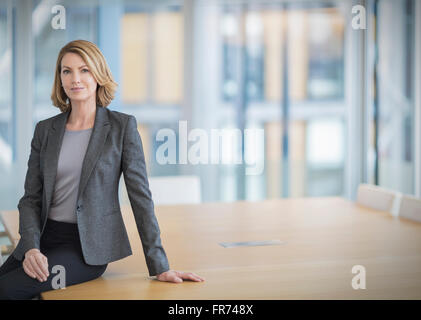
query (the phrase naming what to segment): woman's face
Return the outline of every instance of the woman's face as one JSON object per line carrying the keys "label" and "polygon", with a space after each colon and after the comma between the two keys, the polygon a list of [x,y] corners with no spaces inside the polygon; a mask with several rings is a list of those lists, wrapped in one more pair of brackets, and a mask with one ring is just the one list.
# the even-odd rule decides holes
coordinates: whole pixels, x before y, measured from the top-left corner
{"label": "woman's face", "polygon": [[71,102],[80,102],[92,99],[95,103],[96,99],[96,95],[97,83],[83,59],[78,54],[69,52],[64,55],[61,62],[61,74],[60,74],[62,85],[66,94]]}

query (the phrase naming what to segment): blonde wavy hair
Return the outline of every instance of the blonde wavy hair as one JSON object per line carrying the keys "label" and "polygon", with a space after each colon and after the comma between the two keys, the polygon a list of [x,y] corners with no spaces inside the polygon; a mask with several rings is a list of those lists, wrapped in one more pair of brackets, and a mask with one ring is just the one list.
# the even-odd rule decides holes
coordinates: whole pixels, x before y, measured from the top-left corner
{"label": "blonde wavy hair", "polygon": [[54,82],[51,97],[53,105],[59,108],[63,112],[68,111],[71,107],[71,103],[63,88],[60,75],[61,73],[61,62],[65,54],[69,52],[79,54],[89,68],[90,71],[97,82],[96,101],[97,105],[104,107],[107,107],[114,98],[114,95],[118,85],[113,79],[111,72],[102,53],[94,43],[84,40],[76,40],[68,43],[60,50],[56,64]]}

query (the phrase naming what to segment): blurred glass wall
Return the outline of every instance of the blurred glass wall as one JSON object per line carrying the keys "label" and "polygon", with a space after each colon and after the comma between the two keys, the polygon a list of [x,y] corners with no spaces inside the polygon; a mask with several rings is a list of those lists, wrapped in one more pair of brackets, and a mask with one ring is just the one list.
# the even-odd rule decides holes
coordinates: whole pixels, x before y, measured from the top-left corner
{"label": "blurred glass wall", "polygon": [[370,48],[372,69],[368,72],[374,88],[369,97],[371,135],[370,144],[370,179],[371,183],[409,194],[415,194],[415,147],[414,143],[415,133],[415,90],[421,90],[414,87],[415,63],[415,47],[415,1],[409,0],[396,1],[384,0],[374,4],[370,7],[372,24],[376,26],[377,32],[373,34],[373,40]]}
{"label": "blurred glass wall", "polygon": [[16,13],[15,8],[9,3],[0,3],[0,182],[0,208],[11,205],[11,202],[5,203],[5,200],[10,198],[11,195],[16,194],[16,189],[12,182],[14,178],[13,171],[13,164],[16,159],[15,154],[15,145],[16,147],[15,136],[16,128],[13,124],[14,114],[13,71],[13,61],[14,57],[13,46],[13,39],[14,17]]}
{"label": "blurred glass wall", "polygon": [[[119,86],[117,96],[108,108],[135,115],[143,142],[149,176],[196,174],[201,177],[202,201],[259,200],[278,197],[345,196],[350,183],[346,179],[347,157],[361,146],[348,144],[346,137],[353,134],[348,126],[350,107],[346,94],[347,79],[354,76],[353,70],[344,68],[354,51],[349,38],[350,33],[353,1],[207,1],[77,0],[67,1],[31,0],[32,13],[26,21],[16,21],[16,13],[22,3],[0,0],[0,162],[0,209],[15,209],[24,183],[13,178],[13,169],[26,171],[27,167],[13,168],[16,147],[30,149],[30,145],[17,145],[15,103],[17,94],[32,94],[32,112],[18,116],[32,118],[33,130],[37,122],[59,113],[50,100],[56,58],[61,47],[71,40],[82,39],[93,41],[101,48]],[[410,193],[414,193],[414,129],[413,44],[415,35],[414,20],[414,0],[367,1],[366,76],[371,81],[366,89],[370,135],[368,139],[369,151],[366,162],[367,175],[363,180]],[[184,130],[191,134],[193,129],[201,129],[208,140],[213,131],[232,130],[240,134],[234,138],[221,137],[220,161],[196,164],[180,161],[182,155],[190,151],[197,140],[193,138],[183,142]],[[13,79],[16,65],[16,23],[30,23],[33,51],[33,92],[21,92]],[[172,138],[158,139],[163,129],[174,134],[176,163],[163,165],[156,159],[161,147]],[[53,7],[59,3],[65,8],[66,29],[54,29],[51,24]],[[245,132],[252,129],[265,133],[262,140],[246,139]],[[222,157],[242,159],[241,163],[223,162]],[[376,36],[372,36],[374,15],[378,24]],[[258,169],[255,174],[247,174],[253,165]],[[377,95],[373,94],[373,83],[377,84]],[[254,158],[251,166],[245,160]]]}

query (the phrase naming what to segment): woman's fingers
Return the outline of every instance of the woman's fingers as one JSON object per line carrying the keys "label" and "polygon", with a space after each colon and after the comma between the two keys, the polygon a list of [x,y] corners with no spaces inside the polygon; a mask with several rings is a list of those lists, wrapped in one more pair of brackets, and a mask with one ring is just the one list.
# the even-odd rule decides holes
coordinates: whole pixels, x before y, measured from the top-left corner
{"label": "woman's fingers", "polygon": [[24,270],[27,274],[29,276],[34,279],[36,279],[41,282],[43,282],[42,281],[41,277],[37,274],[29,261],[30,260],[26,260],[25,262],[24,260],[23,266]]}
{"label": "woman's fingers", "polygon": [[192,273],[192,275],[196,280],[197,281],[205,281],[205,279],[203,277],[199,276],[196,274]]}
{"label": "woman's fingers", "polygon": [[26,264],[28,263],[24,261],[23,266],[23,268],[26,274],[32,278],[37,278],[36,274],[34,272],[30,266],[30,265]]}
{"label": "woman's fingers", "polygon": [[35,255],[35,259],[37,264],[41,271],[44,281],[47,280],[47,279],[49,275],[48,268],[48,264],[47,259],[42,253]]}
{"label": "woman's fingers", "polygon": [[204,281],[204,279],[193,273],[182,273],[181,276],[183,279],[195,281],[199,282]]}
{"label": "woman's fingers", "polygon": [[48,269],[47,258],[41,254],[35,254],[30,256],[24,260],[28,260],[27,262],[27,266],[30,272],[36,276],[39,281],[46,281],[48,276]]}
{"label": "woman's fingers", "polygon": [[44,281],[44,276],[42,272],[40,266],[39,268],[38,264],[36,260],[36,257],[33,255],[29,257],[29,261],[31,265],[34,272],[36,273],[37,277],[40,281]]}
{"label": "woman's fingers", "polygon": [[171,270],[164,273],[158,276],[158,280],[162,281],[166,281],[170,282],[179,283],[183,282],[183,279],[197,282],[201,282],[205,280],[205,279],[195,274],[190,272],[186,272],[174,271]]}
{"label": "woman's fingers", "polygon": [[177,276],[181,279],[189,280],[199,282],[204,281],[204,279],[193,273],[189,272],[182,272],[176,271]]}

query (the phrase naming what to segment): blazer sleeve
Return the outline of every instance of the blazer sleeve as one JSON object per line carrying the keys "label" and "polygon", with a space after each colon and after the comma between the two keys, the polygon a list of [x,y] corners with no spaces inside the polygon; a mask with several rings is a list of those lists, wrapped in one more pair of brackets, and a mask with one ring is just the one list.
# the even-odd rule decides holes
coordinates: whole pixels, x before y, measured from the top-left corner
{"label": "blazer sleeve", "polygon": [[134,116],[129,115],[126,127],[123,144],[122,164],[122,168],[127,191],[142,244],[142,245],[150,277],[169,270],[169,265],[167,257],[163,247],[161,243],[159,226],[154,211],[154,205],[149,187],[144,156],[142,142],[137,127],[137,122]]}
{"label": "blazer sleeve", "polygon": [[20,260],[21,260],[27,251],[34,248],[40,249],[41,218],[43,187],[43,180],[40,168],[40,155],[41,141],[39,137],[39,123],[37,123],[31,143],[31,149],[24,186],[24,195],[19,201],[18,205],[19,213],[19,233],[21,237],[16,251],[14,255]]}

